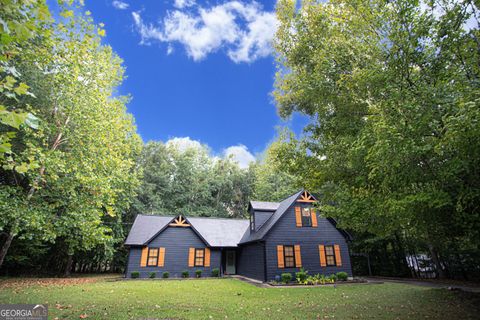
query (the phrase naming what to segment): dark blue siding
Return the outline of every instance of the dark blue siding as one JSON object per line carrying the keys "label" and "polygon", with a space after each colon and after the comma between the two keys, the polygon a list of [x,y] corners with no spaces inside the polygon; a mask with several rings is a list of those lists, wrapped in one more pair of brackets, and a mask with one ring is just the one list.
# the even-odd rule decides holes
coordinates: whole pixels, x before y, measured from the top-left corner
{"label": "dark blue siding", "polygon": [[205,243],[199,238],[191,228],[177,227],[168,227],[149,243],[149,247],[165,247],[165,258],[164,267],[140,267],[141,251],[142,247],[131,247],[129,254],[128,266],[127,267],[128,272],[126,276],[131,278],[131,272],[135,271],[139,271],[142,279],[148,277],[149,272],[157,272],[157,277],[161,277],[164,271],[170,272],[170,277],[181,277],[182,271],[186,270],[190,271],[190,277],[195,276],[195,271],[199,269],[203,271],[202,276],[210,276],[212,268],[220,268],[221,256],[220,250],[211,248],[210,267],[188,267],[189,247],[201,248],[206,247]]}
{"label": "dark blue siding", "polygon": [[[297,203],[288,209],[278,222],[274,225],[265,238],[266,242],[267,272],[267,280],[273,280],[275,276],[285,272],[296,272],[300,268],[278,268],[277,257],[277,245],[301,245],[301,255],[303,268],[313,275],[318,273],[327,275],[341,271],[347,272],[351,277],[352,275],[348,246],[342,234],[325,218],[318,217],[318,227],[296,227],[294,206],[309,206],[309,204]],[[342,261],[342,266],[326,267],[321,267],[318,246],[321,244],[327,245],[332,244],[339,244]]]}
{"label": "dark blue siding", "polygon": [[267,220],[271,217],[273,213],[272,212],[256,211],[255,210],[254,215],[255,231],[259,230]]}
{"label": "dark blue siding", "polygon": [[264,247],[264,243],[255,242],[257,243],[248,244],[241,246],[238,251],[237,258],[238,259],[237,266],[237,274],[239,274],[251,278],[263,281],[265,280]]}

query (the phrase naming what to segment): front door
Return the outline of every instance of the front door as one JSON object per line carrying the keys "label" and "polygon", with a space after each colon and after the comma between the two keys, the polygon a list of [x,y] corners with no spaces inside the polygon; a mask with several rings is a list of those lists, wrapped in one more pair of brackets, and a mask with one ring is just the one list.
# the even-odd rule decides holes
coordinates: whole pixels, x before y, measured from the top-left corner
{"label": "front door", "polygon": [[227,251],[226,252],[226,270],[225,270],[227,274],[236,274],[235,261],[235,251],[229,250]]}

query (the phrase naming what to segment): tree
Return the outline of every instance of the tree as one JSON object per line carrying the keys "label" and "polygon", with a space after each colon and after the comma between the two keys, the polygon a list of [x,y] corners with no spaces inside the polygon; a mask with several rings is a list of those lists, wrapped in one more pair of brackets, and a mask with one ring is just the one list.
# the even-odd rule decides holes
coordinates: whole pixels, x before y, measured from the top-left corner
{"label": "tree", "polygon": [[479,84],[479,50],[478,9],[472,1],[431,1],[423,3],[416,1],[334,1],[323,3],[306,0],[298,11],[292,1],[281,1],[277,8],[280,25],[276,41],[279,70],[277,74],[275,96],[281,116],[287,117],[294,112],[301,112],[313,118],[304,138],[299,139],[287,134],[283,136],[283,145],[278,149],[277,156],[291,173],[298,175],[311,187],[323,191],[322,208],[325,213],[340,218],[342,226],[379,235],[408,234],[426,243],[441,278],[446,275],[441,259],[446,260],[447,248],[478,250],[480,190],[478,170],[479,141],[478,136]]}
{"label": "tree", "polygon": [[169,215],[182,214],[189,216],[243,217],[251,191],[251,175],[249,171],[240,169],[238,165],[230,159],[221,159],[211,156],[208,147],[203,145],[184,147],[173,142],[166,143],[158,142],[148,142],[145,146],[139,161],[139,165],[144,174],[135,204],[133,209],[134,213],[159,214]]}
{"label": "tree", "polygon": [[[69,273],[73,256],[77,252],[111,241],[111,227],[102,223],[105,217],[118,215],[127,209],[138,183],[138,173],[135,167],[135,161],[141,149],[141,141],[136,132],[132,117],[125,112],[126,97],[113,97],[114,90],[121,83],[123,72],[120,59],[115,55],[110,47],[102,45],[100,35],[104,34],[104,30],[94,24],[88,13],[82,14],[80,8],[61,4],[61,19],[48,25],[47,36],[38,40],[38,44],[25,43],[26,48],[35,45],[35,50],[24,50],[15,62],[17,69],[21,70],[21,79],[30,84],[30,89],[38,99],[24,98],[40,121],[39,130],[35,131],[26,128],[13,140],[12,149],[19,159],[34,159],[38,169],[22,173],[7,165],[3,165],[1,194],[11,196],[20,204],[19,209],[11,208],[8,215],[2,216],[0,228],[7,233],[9,239],[35,232],[39,237],[62,244],[67,259],[65,274]],[[5,255],[11,242],[5,241],[1,253]],[[31,222],[26,224],[20,223],[19,216]],[[31,229],[32,223],[37,228]]]}

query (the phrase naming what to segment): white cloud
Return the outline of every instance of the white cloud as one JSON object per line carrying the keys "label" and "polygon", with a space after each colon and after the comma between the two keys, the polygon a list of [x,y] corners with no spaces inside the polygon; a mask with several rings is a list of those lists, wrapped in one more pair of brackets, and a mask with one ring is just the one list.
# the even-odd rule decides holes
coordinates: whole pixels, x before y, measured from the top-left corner
{"label": "white cloud", "polygon": [[277,28],[278,23],[274,13],[263,11],[261,5],[254,1],[248,4],[237,1],[230,1],[225,3],[207,8],[199,7],[196,13],[179,10],[168,11],[160,25],[144,24],[139,12],[132,13],[136,27],[141,36],[141,44],[148,44],[150,40],[154,40],[171,44],[176,42],[184,46],[188,56],[197,61],[204,59],[209,54],[224,48],[230,59],[237,63],[244,62],[251,62],[271,54],[271,42]]}
{"label": "white cloud", "polygon": [[250,163],[255,161],[255,157],[249,152],[247,147],[243,145],[239,145],[235,146],[232,146],[225,149],[223,155],[224,153],[224,158],[229,158],[238,163],[239,167],[242,168],[246,168],[248,167]]}
{"label": "white cloud", "polygon": [[195,5],[195,0],[174,0],[174,7],[181,9]]}
{"label": "white cloud", "polygon": [[112,1],[112,4],[114,8],[121,10],[126,10],[129,6],[129,4],[125,2],[119,0],[116,0]]}
{"label": "white cloud", "polygon": [[201,143],[199,141],[191,139],[190,137],[176,137],[171,139],[170,139],[165,143],[167,147],[171,146],[175,146],[179,151],[183,152],[189,149],[202,149],[203,147]]}
{"label": "white cloud", "polygon": [[168,147],[174,147],[178,150],[182,152],[190,149],[194,149],[203,150],[208,153],[213,161],[216,161],[222,159],[229,159],[234,162],[238,164],[239,167],[243,169],[248,167],[250,163],[256,160],[255,156],[250,152],[246,146],[241,144],[225,148],[222,153],[218,155],[212,154],[209,146],[200,142],[200,141],[192,139],[189,137],[175,137],[166,141],[165,145]]}

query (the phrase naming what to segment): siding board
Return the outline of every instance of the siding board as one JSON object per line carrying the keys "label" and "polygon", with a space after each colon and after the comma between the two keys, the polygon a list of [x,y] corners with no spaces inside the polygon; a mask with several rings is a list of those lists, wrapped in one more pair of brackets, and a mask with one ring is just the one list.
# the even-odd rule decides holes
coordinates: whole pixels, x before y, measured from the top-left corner
{"label": "siding board", "polygon": [[[318,273],[328,275],[341,271],[347,272],[348,276],[352,276],[352,272],[350,264],[350,259],[347,242],[343,236],[327,219],[322,217],[317,214],[317,223],[318,227],[297,227],[297,221],[294,207],[306,207],[312,205],[297,202],[292,205],[271,229],[265,238],[266,250],[266,277],[267,281],[274,280],[276,275],[286,272],[297,272],[300,268],[278,268],[277,249],[277,245],[300,245],[301,251],[302,266],[311,276]],[[320,267],[319,245],[335,245],[339,245],[342,266]]]}
{"label": "siding board", "polygon": [[130,278],[133,271],[140,271],[140,278],[147,278],[150,272],[157,272],[157,277],[161,277],[161,274],[166,271],[170,272],[170,277],[181,277],[182,271],[187,270],[190,272],[190,277],[195,277],[195,270],[203,270],[202,277],[211,275],[212,268],[220,268],[221,254],[219,249],[214,248],[210,248],[210,267],[188,267],[189,253],[189,248],[199,248],[206,247],[205,243],[197,236],[191,228],[182,228],[168,227],[149,243],[149,247],[161,247],[165,248],[164,263],[164,267],[140,267],[141,253],[143,247],[131,247],[130,249],[126,277]]}

